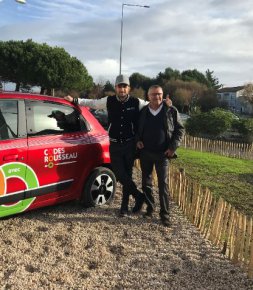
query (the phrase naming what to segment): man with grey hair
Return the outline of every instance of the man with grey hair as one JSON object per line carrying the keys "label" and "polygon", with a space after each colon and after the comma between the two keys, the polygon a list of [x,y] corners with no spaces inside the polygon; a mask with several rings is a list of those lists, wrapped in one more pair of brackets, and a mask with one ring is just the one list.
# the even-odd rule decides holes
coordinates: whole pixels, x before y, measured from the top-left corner
{"label": "man with grey hair", "polygon": [[164,226],[170,226],[169,207],[169,197],[168,174],[169,159],[174,158],[175,156],[175,152],[179,145],[184,133],[184,128],[177,110],[174,106],[167,106],[163,100],[163,91],[161,87],[157,85],[154,85],[149,88],[148,93],[149,104],[142,109],[139,116],[137,139],[137,146],[140,150],[140,161],[142,173],[142,188],[147,198],[147,211],[143,216],[147,218],[151,218],[154,210],[154,198],[152,192],[152,175],[153,167],[155,166],[158,181],[158,185],[160,204],[160,217]]}

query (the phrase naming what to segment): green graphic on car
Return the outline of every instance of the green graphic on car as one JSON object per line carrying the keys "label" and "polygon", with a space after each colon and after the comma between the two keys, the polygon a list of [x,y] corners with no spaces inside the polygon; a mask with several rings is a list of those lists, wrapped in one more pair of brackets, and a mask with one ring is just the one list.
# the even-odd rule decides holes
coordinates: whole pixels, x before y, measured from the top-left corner
{"label": "green graphic on car", "polygon": [[[6,196],[7,189],[7,185],[6,180],[9,178],[17,178],[23,181],[26,186],[26,189],[34,189],[39,187],[39,183],[36,174],[31,167],[25,164],[17,162],[12,163],[8,163],[0,166],[0,201],[2,196]],[[6,210],[8,210],[8,215],[19,213],[25,210],[32,204],[36,197],[31,197],[33,198],[28,198],[9,205],[0,205],[0,217],[6,216]]]}

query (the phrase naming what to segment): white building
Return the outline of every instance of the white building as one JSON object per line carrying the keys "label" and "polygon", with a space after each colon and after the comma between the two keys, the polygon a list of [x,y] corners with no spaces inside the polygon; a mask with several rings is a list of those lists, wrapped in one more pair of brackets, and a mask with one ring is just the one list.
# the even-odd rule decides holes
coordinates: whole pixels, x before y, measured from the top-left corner
{"label": "white building", "polygon": [[236,87],[226,87],[218,90],[217,92],[217,96],[220,103],[225,103],[227,106],[230,111],[241,114],[253,114],[253,105],[248,102],[243,96],[244,86],[238,86]]}

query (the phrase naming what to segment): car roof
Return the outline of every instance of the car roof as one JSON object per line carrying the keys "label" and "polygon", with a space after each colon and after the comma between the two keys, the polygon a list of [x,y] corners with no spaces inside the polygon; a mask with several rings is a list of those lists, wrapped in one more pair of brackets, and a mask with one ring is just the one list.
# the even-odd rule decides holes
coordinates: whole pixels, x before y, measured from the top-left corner
{"label": "car roof", "polygon": [[61,97],[50,96],[46,95],[42,95],[33,93],[29,93],[13,92],[0,91],[0,99],[4,99],[8,98],[9,99],[20,99],[35,100],[59,102],[61,103],[70,104],[69,102],[65,100]]}

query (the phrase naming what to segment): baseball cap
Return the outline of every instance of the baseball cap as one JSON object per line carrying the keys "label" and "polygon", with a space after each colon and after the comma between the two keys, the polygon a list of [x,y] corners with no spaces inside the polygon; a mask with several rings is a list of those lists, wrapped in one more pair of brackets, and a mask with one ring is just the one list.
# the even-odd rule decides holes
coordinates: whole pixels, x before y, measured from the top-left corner
{"label": "baseball cap", "polygon": [[124,75],[120,74],[122,75],[118,75],[116,79],[115,84],[116,86],[120,84],[126,84],[130,86],[130,82],[128,76]]}

